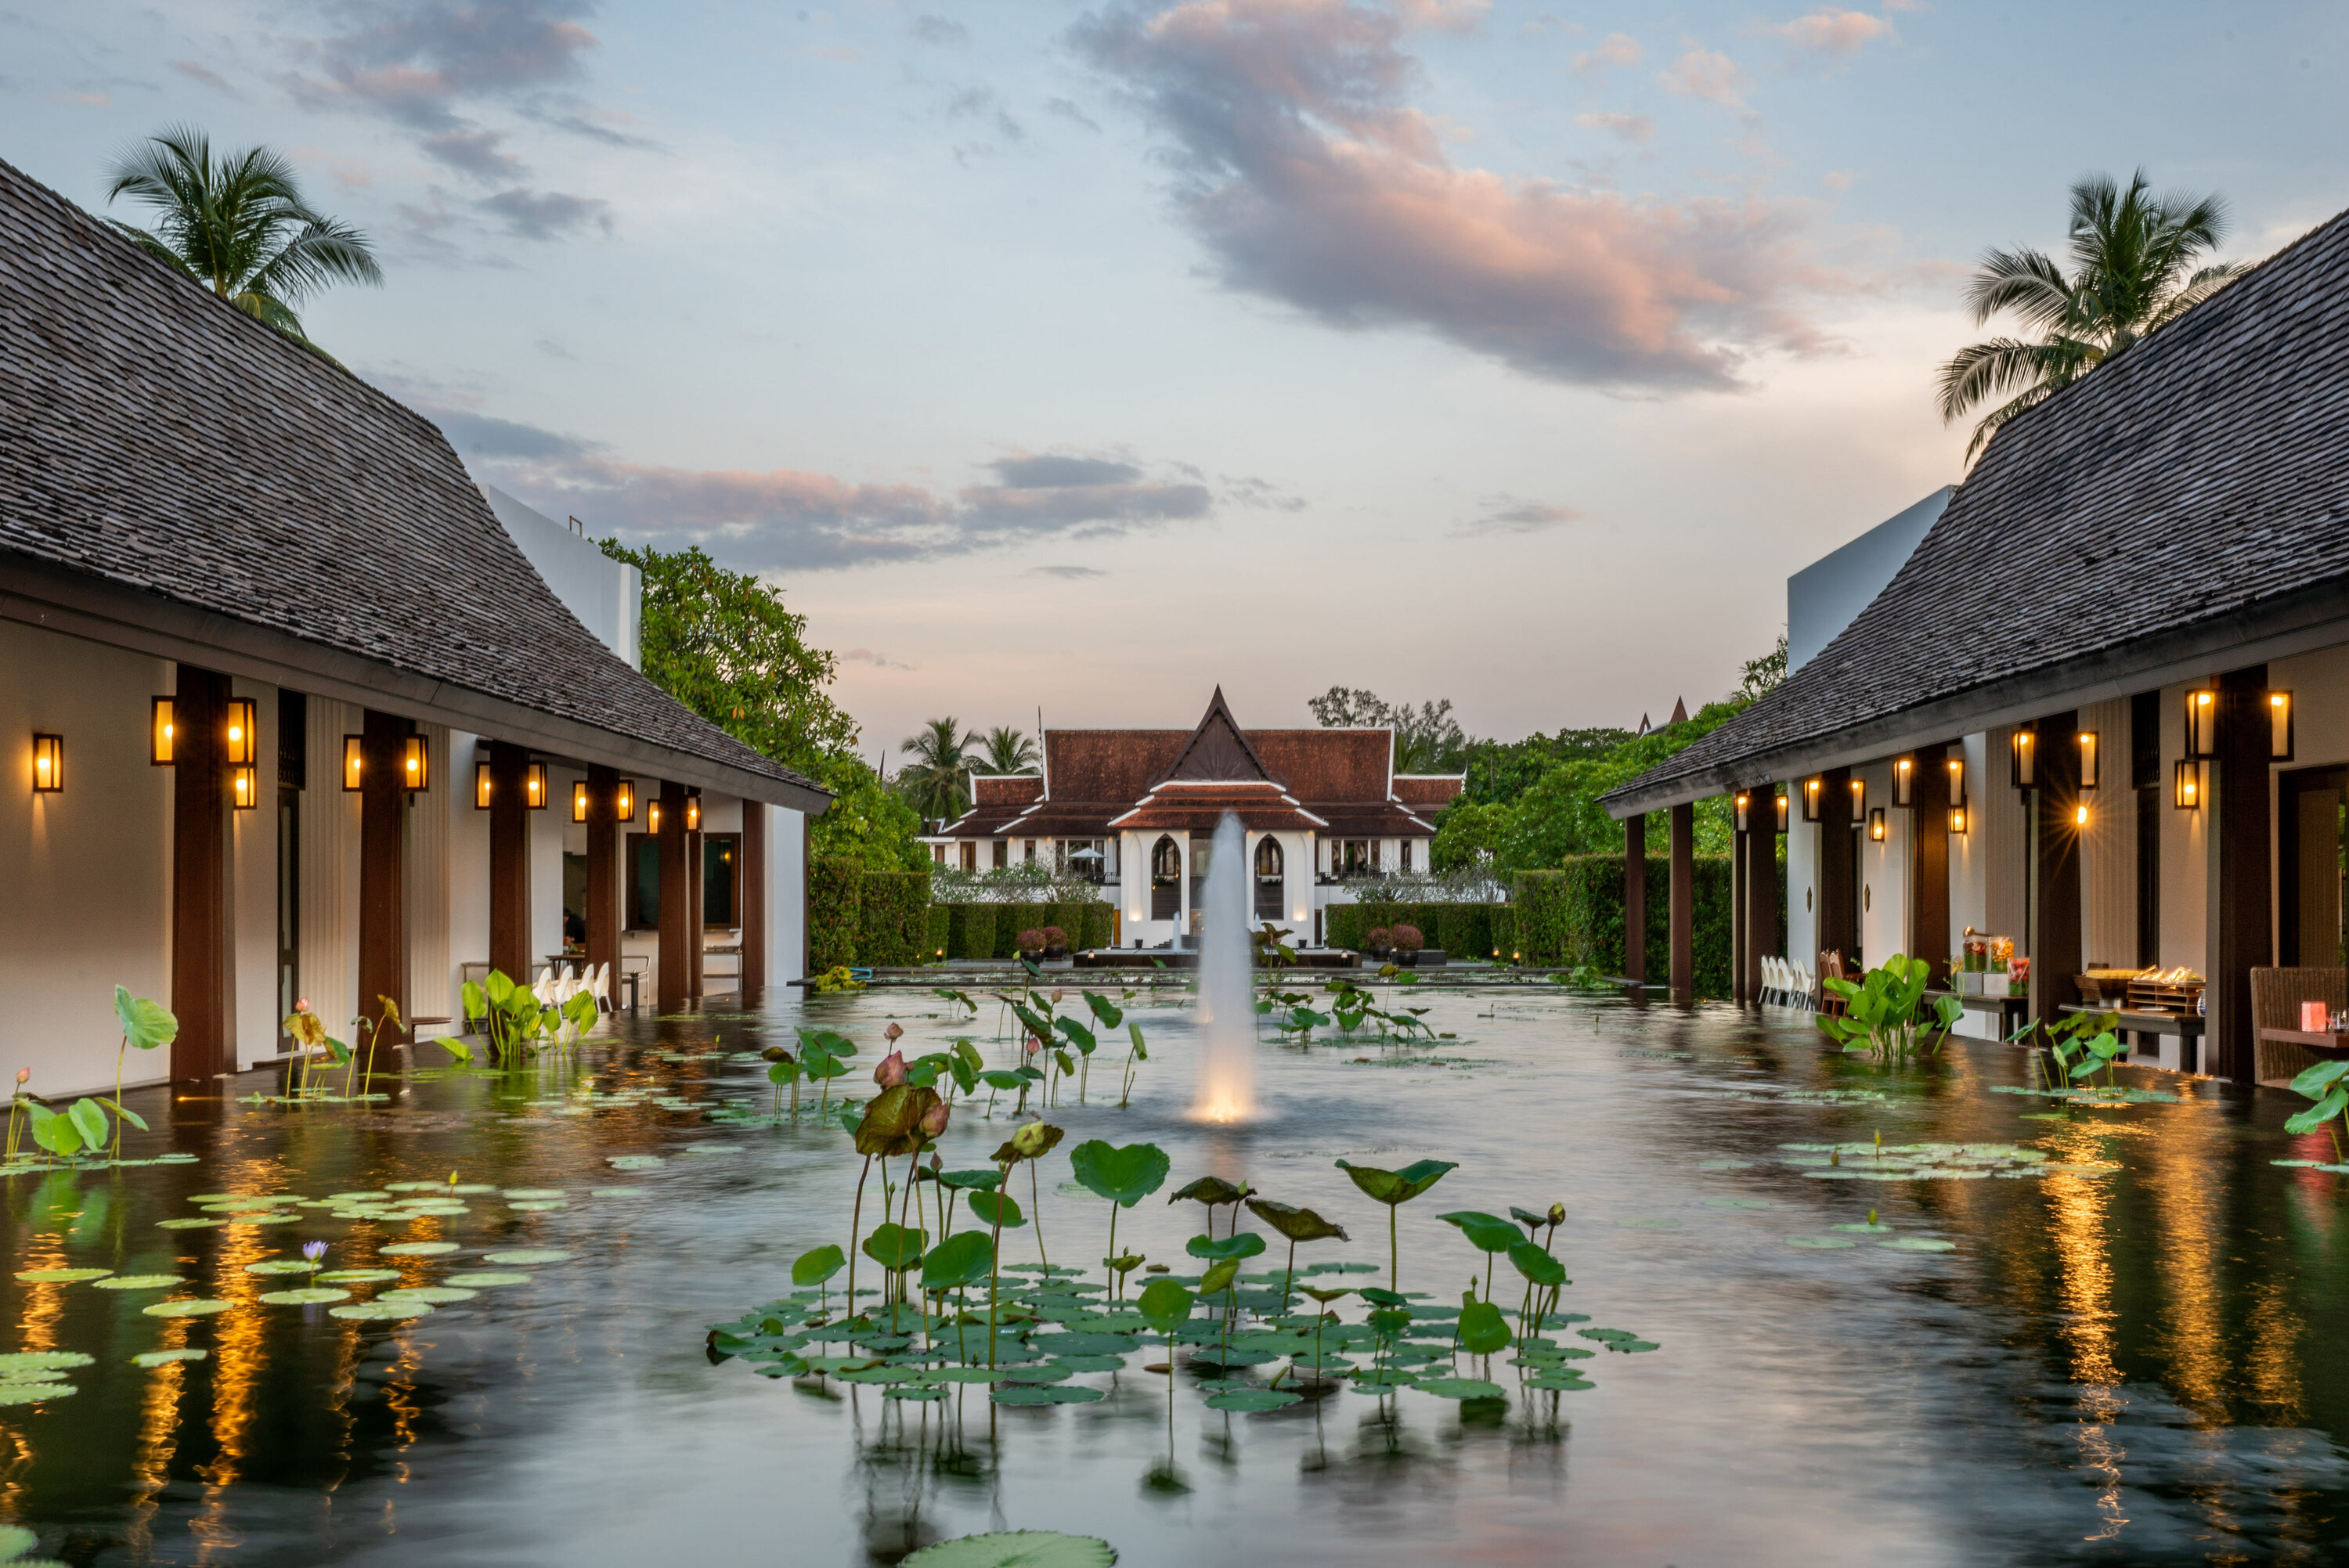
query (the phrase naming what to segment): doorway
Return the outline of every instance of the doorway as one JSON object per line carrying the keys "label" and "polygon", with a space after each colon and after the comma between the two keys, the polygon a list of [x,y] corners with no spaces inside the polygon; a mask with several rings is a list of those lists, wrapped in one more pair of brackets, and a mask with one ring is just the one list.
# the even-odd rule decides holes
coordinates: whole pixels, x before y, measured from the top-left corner
{"label": "doorway", "polygon": [[2349,769],[2333,768],[2285,772],[2279,777],[2279,946],[2282,965],[2292,967],[2341,967],[2349,950],[2349,934],[2344,934],[2344,880],[2349,880]]}

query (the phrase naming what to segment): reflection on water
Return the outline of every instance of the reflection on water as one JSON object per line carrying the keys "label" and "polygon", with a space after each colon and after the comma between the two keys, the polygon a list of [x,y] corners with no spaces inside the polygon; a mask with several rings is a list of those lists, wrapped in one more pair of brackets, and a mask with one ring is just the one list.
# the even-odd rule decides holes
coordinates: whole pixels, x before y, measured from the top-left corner
{"label": "reflection on water", "polygon": [[[1006,1408],[973,1389],[936,1403],[881,1398],[877,1387],[768,1380],[703,1353],[702,1328],[783,1292],[793,1256],[845,1234],[855,1167],[835,1126],[709,1128],[698,1111],[580,1094],[766,1098],[761,1063],[721,1059],[812,1014],[870,1044],[894,1015],[913,1054],[970,1029],[928,1001],[878,994],[628,1026],[626,1039],[519,1074],[418,1080],[388,1108],[361,1113],[134,1099],[157,1130],[128,1155],[181,1148],[201,1162],[8,1178],[9,1273],[52,1265],[171,1274],[235,1305],[214,1317],[154,1319],[149,1294],[0,1280],[0,1349],[87,1351],[72,1397],[0,1408],[0,1515],[38,1529],[46,1555],[88,1564],[565,1563],[695,1562],[886,1564],[935,1540],[1029,1526],[1105,1536],[1133,1563],[1416,1564],[1441,1561],[1721,1563],[2323,1563],[2344,1557],[2344,1184],[2268,1161],[2304,1151],[2281,1129],[2294,1102],[2191,1083],[2182,1104],[2069,1110],[1991,1088],[2027,1081],[2020,1060],[1987,1045],[1899,1073],[1826,1055],[1798,1016],[1427,992],[1432,1024],[1458,1037],[1406,1055],[1367,1041],[1255,1047],[1270,1113],[1243,1127],[1189,1122],[1197,1019],[1140,994],[1124,1000],[1153,1046],[1131,1108],[1055,1107],[1071,1139],[1154,1140],[1174,1154],[1173,1187],[1210,1171],[1340,1218],[1357,1238],[1328,1257],[1382,1257],[1384,1221],[1331,1163],[1457,1160],[1461,1168],[1399,1218],[1417,1278],[1444,1298],[1483,1266],[1439,1213],[1565,1202],[1566,1306],[1663,1346],[1578,1363],[1598,1387],[1481,1405],[1343,1391],[1258,1416],[1207,1410],[1185,1365],[1170,1397],[1155,1335],[1088,1405]],[[562,1246],[574,1260],[403,1325],[257,1302],[274,1283],[243,1266],[326,1239],[333,1268],[373,1264],[382,1242],[445,1236],[468,1250],[452,1260],[396,1258],[403,1284],[438,1283],[494,1246]],[[523,1212],[489,1193],[460,1218],[160,1230],[199,1191],[358,1191],[455,1171],[467,1182],[564,1189],[569,1208]],[[1870,1140],[2025,1143],[2111,1175],[1929,1181],[1815,1180],[1781,1144]],[[1119,1242],[1176,1267],[1204,1211],[1152,1199],[1120,1217]],[[1954,1242],[1952,1253],[1788,1247],[1875,1211],[1901,1235]],[[1056,1191],[1057,1164],[1031,1192],[1054,1239],[1094,1236],[1098,1200]],[[982,1164],[1009,1118],[959,1111],[943,1150],[949,1167]],[[141,1371],[132,1354],[185,1346],[210,1356]],[[1785,1090],[1878,1089],[1886,1098],[1799,1104]],[[612,1156],[667,1154],[658,1171],[616,1173]]]}

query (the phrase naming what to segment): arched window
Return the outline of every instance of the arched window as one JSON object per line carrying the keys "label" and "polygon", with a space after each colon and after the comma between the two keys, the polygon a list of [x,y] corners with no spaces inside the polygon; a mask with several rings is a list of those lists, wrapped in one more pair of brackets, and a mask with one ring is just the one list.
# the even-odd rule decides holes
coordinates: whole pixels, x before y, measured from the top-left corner
{"label": "arched window", "polygon": [[1284,859],[1282,848],[1278,839],[1268,836],[1260,841],[1255,853],[1256,873],[1261,879],[1278,879],[1283,875]]}
{"label": "arched window", "polygon": [[1277,839],[1268,836],[1259,841],[1255,853],[1256,890],[1254,907],[1256,917],[1262,921],[1278,921],[1284,913],[1285,903],[1283,879],[1284,853]]}
{"label": "arched window", "polygon": [[1151,919],[1155,920],[1174,920],[1180,918],[1183,867],[1181,851],[1171,836],[1162,835],[1151,851]]}

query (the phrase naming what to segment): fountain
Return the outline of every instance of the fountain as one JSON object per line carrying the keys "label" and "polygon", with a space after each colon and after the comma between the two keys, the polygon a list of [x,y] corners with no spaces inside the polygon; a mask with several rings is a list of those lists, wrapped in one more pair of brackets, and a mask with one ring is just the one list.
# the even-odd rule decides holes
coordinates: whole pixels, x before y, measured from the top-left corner
{"label": "fountain", "polygon": [[1200,1016],[1206,1031],[1193,1111],[1194,1119],[1222,1124],[1247,1120],[1255,1115],[1254,1073],[1255,1022],[1246,837],[1239,818],[1227,811],[1221,818],[1213,841],[1202,895],[1198,963]]}

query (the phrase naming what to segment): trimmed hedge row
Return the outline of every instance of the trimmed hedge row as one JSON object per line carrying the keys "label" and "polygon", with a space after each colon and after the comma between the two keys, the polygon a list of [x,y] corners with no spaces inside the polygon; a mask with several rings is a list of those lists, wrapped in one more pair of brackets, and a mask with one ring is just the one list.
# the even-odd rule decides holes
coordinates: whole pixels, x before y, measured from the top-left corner
{"label": "trimmed hedge row", "polygon": [[934,906],[944,913],[946,933],[941,942],[949,958],[1007,961],[1017,957],[1017,940],[1020,931],[1059,925],[1069,937],[1071,949],[1107,946],[1111,939],[1113,906],[1101,901],[1071,901],[1048,903],[957,903]]}
{"label": "trimmed hedge row", "polygon": [[936,944],[930,939],[932,924],[928,872],[873,872],[842,857],[816,857],[810,861],[808,878],[811,964],[817,974],[839,965],[905,965],[921,963]]}
{"label": "trimmed hedge row", "polygon": [[[1513,885],[1517,948],[1526,963],[1567,967],[1588,965],[1609,975],[1624,974],[1626,947],[1623,858],[1614,853],[1568,857],[1558,869],[1519,872]],[[1726,855],[1693,858],[1695,990],[1699,995],[1725,996],[1731,993],[1731,859]],[[1670,973],[1670,860],[1650,855],[1645,862],[1646,913],[1644,945],[1648,977],[1661,983]]]}
{"label": "trimmed hedge row", "polygon": [[1366,945],[1368,931],[1406,923],[1419,928],[1427,947],[1441,949],[1450,956],[1465,959],[1488,959],[1496,950],[1505,955],[1512,950],[1514,932],[1509,905],[1485,903],[1362,903],[1328,906],[1324,918],[1324,940],[1329,946],[1359,949]]}

